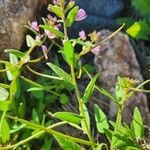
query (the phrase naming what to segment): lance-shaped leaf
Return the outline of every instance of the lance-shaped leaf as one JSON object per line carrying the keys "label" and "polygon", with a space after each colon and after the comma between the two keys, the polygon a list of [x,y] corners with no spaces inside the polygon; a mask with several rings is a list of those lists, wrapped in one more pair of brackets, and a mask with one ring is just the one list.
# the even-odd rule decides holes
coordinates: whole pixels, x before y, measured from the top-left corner
{"label": "lance-shaped leaf", "polygon": [[79,8],[80,7],[76,6],[68,13],[66,20],[65,21],[66,26],[69,27],[74,23],[76,16]]}
{"label": "lance-shaped leaf", "polygon": [[52,116],[61,120],[76,124],[80,124],[81,123],[81,119],[83,119],[83,117],[77,114],[69,112],[56,112],[58,113],[54,113]]}
{"label": "lance-shaped leaf", "polygon": [[82,110],[80,106],[79,110],[80,108],[80,115],[86,117],[82,120],[81,121],[81,125],[84,132],[84,134],[88,134],[88,133],[90,130],[90,119],[89,115],[88,110],[85,105],[86,104],[82,104],[82,108],[83,106]]}
{"label": "lance-shaped leaf", "polygon": [[66,8],[65,7],[65,12],[66,12],[72,8],[75,4],[75,1],[70,1]]}
{"label": "lance-shaped leaf", "polygon": [[94,89],[95,83],[99,75],[100,74],[98,74],[94,76],[91,80],[86,89],[84,93],[84,95],[82,99],[84,103],[88,102],[92,94]]}
{"label": "lance-shaped leaf", "polygon": [[60,31],[50,26],[46,25],[40,25],[41,28],[49,31],[55,35],[57,37],[63,38],[64,36],[64,34]]}
{"label": "lance-shaped leaf", "polygon": [[144,128],[142,118],[140,113],[137,107],[135,107],[133,117],[133,119],[131,123],[131,130],[132,132],[134,137],[137,138],[143,138],[144,134]]}
{"label": "lance-shaped leaf", "polygon": [[23,58],[25,55],[26,54],[18,50],[12,49],[6,49],[5,52],[10,53],[15,55],[19,58]]}
{"label": "lance-shaped leaf", "polygon": [[85,150],[76,143],[68,139],[62,138],[58,136],[54,135],[55,138],[63,150]]}
{"label": "lance-shaped leaf", "polygon": [[59,67],[51,63],[47,63],[48,66],[60,77],[66,82],[67,82],[71,84],[72,84],[72,80],[70,75],[64,71]]}
{"label": "lance-shaped leaf", "polygon": [[26,42],[28,47],[33,47],[35,45],[36,41],[29,35],[27,35],[26,38]]}
{"label": "lance-shaped leaf", "polygon": [[103,111],[99,108],[99,106],[95,104],[94,106],[95,114],[96,125],[99,132],[101,133],[105,133],[105,130],[103,129],[107,129],[107,131],[109,127],[106,116]]}
{"label": "lance-shaped leaf", "polygon": [[65,41],[63,49],[63,51],[61,51],[63,55],[65,60],[68,64],[69,65],[73,65],[75,60],[74,47],[73,47],[71,42],[69,41]]}
{"label": "lance-shaped leaf", "polygon": [[2,141],[2,143],[7,143],[5,142],[9,141],[10,137],[10,129],[8,124],[4,115],[6,113],[3,113],[0,123],[0,137]]}
{"label": "lance-shaped leaf", "polygon": [[9,93],[5,88],[0,87],[0,101],[6,101],[4,100],[8,99]]}
{"label": "lance-shaped leaf", "polygon": [[62,18],[64,16],[62,8],[58,6],[49,4],[48,7],[51,11],[55,13],[58,17]]}

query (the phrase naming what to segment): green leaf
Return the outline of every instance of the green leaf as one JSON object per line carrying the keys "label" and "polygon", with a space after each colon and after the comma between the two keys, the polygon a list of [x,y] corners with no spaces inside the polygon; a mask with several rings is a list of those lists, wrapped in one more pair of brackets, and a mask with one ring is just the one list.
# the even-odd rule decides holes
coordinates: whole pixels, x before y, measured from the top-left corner
{"label": "green leaf", "polygon": [[138,139],[139,138],[143,138],[144,136],[144,128],[142,118],[140,113],[137,107],[135,107],[133,117],[133,119],[131,123],[131,130],[134,136],[134,137]]}
{"label": "green leaf", "polygon": [[87,109],[85,104],[83,103],[82,105],[83,109],[80,108],[82,107],[79,108],[80,112],[80,115],[86,117],[82,120],[81,121],[81,125],[84,132],[84,134],[88,134],[88,131],[90,131],[90,119],[88,111],[88,109]]}
{"label": "green leaf", "polygon": [[68,96],[65,94],[61,94],[60,99],[60,103],[63,104],[67,104],[69,100]]}
{"label": "green leaf", "polygon": [[10,62],[13,66],[17,65],[18,61],[18,60],[17,56],[11,53],[9,53],[9,58]]}
{"label": "green leaf", "polygon": [[101,110],[97,104],[94,105],[95,115],[96,125],[99,132],[101,133],[105,133],[105,130],[103,129],[107,129],[108,131],[109,127],[106,116],[102,110]]}
{"label": "green leaf", "polygon": [[32,111],[32,118],[33,122],[39,124],[40,123],[38,114],[37,113],[36,109],[33,108]]}
{"label": "green leaf", "polygon": [[78,5],[77,7],[76,5],[68,14],[66,20],[65,21],[66,27],[69,27],[74,23],[77,13],[79,9]]}
{"label": "green leaf", "polygon": [[4,101],[8,99],[9,93],[5,88],[0,87],[0,101]]}
{"label": "green leaf", "polygon": [[55,13],[58,17],[63,18],[64,14],[63,13],[62,7],[61,7],[54,5],[49,4],[48,7],[51,11]]}
{"label": "green leaf", "polygon": [[31,87],[33,88],[29,88],[27,91],[29,92],[32,91],[43,91],[43,88],[35,87]]}
{"label": "green leaf", "polygon": [[77,114],[69,112],[57,112],[52,115],[52,116],[61,120],[76,124],[77,124],[77,125],[81,123],[81,121],[83,118],[83,117]]}
{"label": "green leaf", "polygon": [[57,37],[63,38],[64,36],[64,34],[60,31],[50,26],[46,25],[40,25],[41,28],[49,31],[55,35]]}
{"label": "green leaf", "polygon": [[75,61],[74,47],[73,47],[71,42],[69,41],[65,41],[62,53],[63,53],[65,60],[68,64],[69,65],[73,65]]}
{"label": "green leaf", "polygon": [[12,65],[11,63],[6,63],[5,65],[6,69],[8,69],[6,72],[8,80],[11,81],[12,80],[20,74],[20,70],[18,69],[16,65]]}
{"label": "green leaf", "polygon": [[19,98],[21,91],[20,85],[20,81],[19,78],[14,78],[10,84],[10,100],[14,100]]}
{"label": "green leaf", "polygon": [[71,84],[72,84],[72,80],[70,75],[64,71],[59,67],[51,63],[47,63],[48,66],[60,77],[66,82],[67,82]]}
{"label": "green leaf", "polygon": [[134,38],[138,39],[149,40],[150,32],[150,24],[149,24],[145,21],[144,20],[142,21],[136,22],[130,27],[126,30],[127,33]]}
{"label": "green leaf", "polygon": [[33,47],[34,46],[36,42],[35,41],[30,35],[26,35],[26,42],[28,47]]}
{"label": "green leaf", "polygon": [[54,135],[55,138],[63,150],[85,150],[76,143],[68,139],[62,138],[61,138],[58,136]]}
{"label": "green leaf", "polygon": [[9,89],[10,87],[10,85],[6,84],[0,83],[0,87],[5,89]]}
{"label": "green leaf", "polygon": [[2,141],[2,143],[7,143],[5,142],[9,141],[10,137],[10,129],[8,124],[4,115],[6,113],[4,112],[1,119],[0,124],[0,137]]}
{"label": "green leaf", "polygon": [[97,86],[95,86],[96,89],[105,96],[107,97],[114,102],[116,102],[116,100],[109,92],[102,88]]}
{"label": "green leaf", "polygon": [[136,8],[135,9],[139,11],[139,12],[143,17],[150,18],[150,1],[148,0],[131,0],[132,5]]}
{"label": "green leaf", "polygon": [[65,13],[69,10],[75,5],[75,1],[70,1],[65,10]]}
{"label": "green leaf", "polygon": [[96,81],[99,76],[99,74],[96,75],[92,78],[85,91],[82,99],[84,103],[88,102],[93,92],[95,84]]}
{"label": "green leaf", "polygon": [[6,100],[4,101],[0,101],[0,110],[2,111],[6,111],[10,109],[11,105],[11,101],[10,100]]}
{"label": "green leaf", "polygon": [[6,49],[5,52],[10,53],[15,55],[19,58],[23,58],[25,55],[24,53],[18,50],[12,49]]}

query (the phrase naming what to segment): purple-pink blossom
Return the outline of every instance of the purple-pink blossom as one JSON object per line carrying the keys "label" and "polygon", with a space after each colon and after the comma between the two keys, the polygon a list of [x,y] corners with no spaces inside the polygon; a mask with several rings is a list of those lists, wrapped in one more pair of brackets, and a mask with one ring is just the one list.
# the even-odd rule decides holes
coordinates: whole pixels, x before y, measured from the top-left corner
{"label": "purple-pink blossom", "polygon": [[97,46],[90,51],[96,55],[98,55],[100,53],[101,49],[100,45]]}
{"label": "purple-pink blossom", "polygon": [[79,35],[82,40],[86,40],[86,34],[84,30],[83,30],[79,32]]}
{"label": "purple-pink blossom", "polygon": [[53,39],[56,37],[54,34],[47,30],[45,30],[45,32],[48,37],[48,38]]}
{"label": "purple-pink blossom", "polygon": [[79,9],[77,13],[75,21],[76,20],[77,21],[81,21],[85,19],[87,16],[87,15],[84,9]]}
{"label": "purple-pink blossom", "polygon": [[39,32],[39,27],[37,21],[33,21],[31,24],[31,28],[38,32]]}
{"label": "purple-pink blossom", "polygon": [[45,59],[48,59],[47,53],[48,55],[48,50],[46,46],[44,45],[42,45],[42,49]]}

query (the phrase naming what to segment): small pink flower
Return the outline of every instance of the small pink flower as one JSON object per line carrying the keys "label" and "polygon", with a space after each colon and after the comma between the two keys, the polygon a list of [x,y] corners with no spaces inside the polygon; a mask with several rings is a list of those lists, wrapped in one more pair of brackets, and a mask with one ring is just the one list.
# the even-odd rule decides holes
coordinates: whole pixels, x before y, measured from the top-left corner
{"label": "small pink flower", "polygon": [[100,45],[98,45],[98,46],[92,49],[91,52],[96,55],[98,55],[100,53],[101,49]]}
{"label": "small pink flower", "polygon": [[47,53],[48,55],[48,50],[46,46],[44,45],[42,45],[42,49],[45,59],[48,59]]}
{"label": "small pink flower", "polygon": [[37,21],[33,21],[31,24],[31,28],[38,32],[39,32],[39,27]]}
{"label": "small pink flower", "polygon": [[79,32],[79,35],[82,40],[86,40],[86,34],[84,30],[83,30]]}
{"label": "small pink flower", "polygon": [[35,39],[38,41],[40,41],[41,38],[38,34]]}
{"label": "small pink flower", "polygon": [[54,34],[47,30],[45,30],[45,32],[48,37],[48,38],[53,39],[56,37]]}
{"label": "small pink flower", "polygon": [[85,13],[84,9],[79,9],[77,13],[75,21],[76,20],[77,21],[81,21],[85,19],[87,16],[86,11]]}

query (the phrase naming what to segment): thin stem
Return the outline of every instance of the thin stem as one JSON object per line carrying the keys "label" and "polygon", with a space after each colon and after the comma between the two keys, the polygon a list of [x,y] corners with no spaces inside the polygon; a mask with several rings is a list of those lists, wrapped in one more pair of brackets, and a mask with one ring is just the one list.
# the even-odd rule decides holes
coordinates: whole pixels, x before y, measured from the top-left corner
{"label": "thin stem", "polygon": [[[80,94],[77,84],[75,76],[74,68],[72,64],[70,67],[71,69],[72,81],[75,88],[75,91],[79,105],[80,111],[81,112],[84,112],[83,103],[81,97],[80,99]],[[89,130],[88,125],[85,114],[83,113],[83,117],[85,118],[84,122],[85,120],[86,131],[87,129],[87,135],[91,143],[92,142],[93,144],[94,141],[91,134],[90,129]]]}
{"label": "thin stem", "polygon": [[[118,110],[116,122],[115,127],[113,133],[113,135],[116,134],[116,133],[118,129],[121,125],[122,118],[121,114],[122,115],[123,106],[119,106],[118,104]],[[115,149],[112,147],[112,143],[111,141],[110,150],[111,150]]]}
{"label": "thin stem", "polygon": [[[5,150],[15,148],[23,144],[25,144],[25,143],[30,141],[36,138],[37,137],[41,136],[47,131],[41,131],[27,138],[26,139],[19,142],[13,145],[5,147],[1,147],[0,150]],[[63,121],[58,123],[57,123],[46,128],[49,129],[56,128],[57,127],[65,124],[68,122]]]}
{"label": "thin stem", "polygon": [[96,145],[96,144],[90,141],[90,142],[85,140],[70,136],[57,131],[51,129],[47,129],[46,127],[33,123],[26,120],[21,119],[16,117],[8,116],[7,114],[6,118],[7,117],[14,120],[18,121],[25,124],[30,128],[33,129],[31,128],[35,128],[41,130],[42,130],[53,135],[59,136],[59,137],[74,141],[75,142],[85,145]]}

